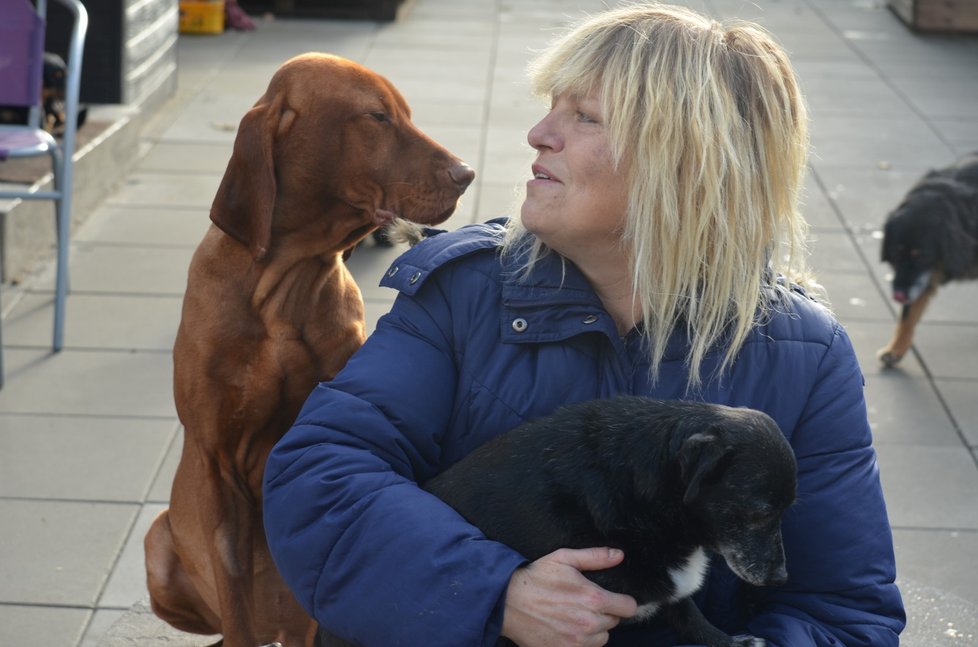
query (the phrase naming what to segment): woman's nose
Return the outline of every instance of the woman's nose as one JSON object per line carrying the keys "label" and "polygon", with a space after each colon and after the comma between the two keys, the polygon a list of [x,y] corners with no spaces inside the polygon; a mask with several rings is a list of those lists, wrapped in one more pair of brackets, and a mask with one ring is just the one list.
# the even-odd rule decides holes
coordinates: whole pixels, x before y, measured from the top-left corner
{"label": "woman's nose", "polygon": [[552,124],[553,111],[543,118],[528,131],[527,140],[530,146],[535,149],[538,150],[545,148],[554,149],[559,149],[559,139]]}

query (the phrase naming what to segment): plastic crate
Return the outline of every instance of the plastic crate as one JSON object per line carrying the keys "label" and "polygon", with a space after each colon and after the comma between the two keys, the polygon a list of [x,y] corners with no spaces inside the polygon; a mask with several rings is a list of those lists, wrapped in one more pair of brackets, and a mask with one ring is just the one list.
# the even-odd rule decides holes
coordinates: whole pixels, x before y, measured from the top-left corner
{"label": "plastic crate", "polygon": [[179,0],[179,33],[196,34],[218,34],[224,32],[224,0]]}

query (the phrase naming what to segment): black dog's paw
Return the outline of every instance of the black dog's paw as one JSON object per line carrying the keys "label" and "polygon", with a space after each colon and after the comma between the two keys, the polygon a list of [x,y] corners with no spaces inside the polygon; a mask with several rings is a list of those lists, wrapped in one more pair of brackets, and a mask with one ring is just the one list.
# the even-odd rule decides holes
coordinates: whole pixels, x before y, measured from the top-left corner
{"label": "black dog's paw", "polygon": [[878,358],[883,365],[887,368],[892,368],[898,364],[902,358],[902,356],[898,356],[893,352],[883,349],[878,354]]}
{"label": "black dog's paw", "polygon": [[730,647],[766,647],[767,643],[765,639],[747,635],[742,635],[738,636],[734,636],[730,643]]}

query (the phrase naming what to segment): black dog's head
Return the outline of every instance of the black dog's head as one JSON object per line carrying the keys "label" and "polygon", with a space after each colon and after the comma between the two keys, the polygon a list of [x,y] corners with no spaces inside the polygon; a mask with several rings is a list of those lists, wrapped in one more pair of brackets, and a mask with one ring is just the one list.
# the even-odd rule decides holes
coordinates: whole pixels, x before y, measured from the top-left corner
{"label": "black dog's head", "polygon": [[684,504],[707,529],[712,543],[709,547],[722,556],[730,567],[740,578],[753,585],[778,586],[788,581],[780,526],[782,514],[794,502],[796,493],[796,463],[793,452],[775,422],[758,410],[725,408],[721,419],[716,423],[686,438],[680,448],[678,458],[685,488]]}
{"label": "black dog's head", "polygon": [[885,223],[881,259],[893,267],[892,296],[896,302],[906,305],[916,300],[935,280],[940,281],[935,272],[940,271],[942,266],[941,223],[945,215],[939,212],[949,208],[944,201],[930,192],[921,192],[907,197],[890,215]]}

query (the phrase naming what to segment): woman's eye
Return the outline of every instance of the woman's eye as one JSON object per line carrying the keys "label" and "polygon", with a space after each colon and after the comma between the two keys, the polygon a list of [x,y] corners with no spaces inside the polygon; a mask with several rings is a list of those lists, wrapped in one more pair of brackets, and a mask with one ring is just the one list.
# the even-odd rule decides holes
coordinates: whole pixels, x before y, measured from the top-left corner
{"label": "woman's eye", "polygon": [[582,123],[598,123],[598,120],[594,118],[588,114],[579,110],[576,114],[577,120]]}
{"label": "woman's eye", "polygon": [[381,123],[385,123],[390,122],[390,118],[386,113],[382,112],[373,112],[369,115],[376,121]]}

